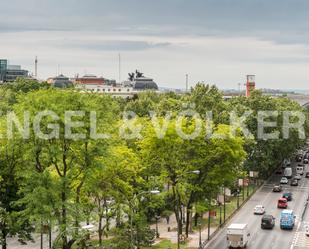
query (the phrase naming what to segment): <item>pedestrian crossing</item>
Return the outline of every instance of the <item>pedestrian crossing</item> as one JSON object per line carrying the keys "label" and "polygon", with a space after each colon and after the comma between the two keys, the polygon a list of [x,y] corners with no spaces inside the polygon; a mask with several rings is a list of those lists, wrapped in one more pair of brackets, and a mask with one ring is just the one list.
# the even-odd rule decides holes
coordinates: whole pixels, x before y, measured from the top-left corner
{"label": "pedestrian crossing", "polygon": [[307,236],[306,235],[304,231],[297,231],[294,240],[294,247],[295,249],[297,248],[301,249],[299,248],[309,248],[309,237]]}

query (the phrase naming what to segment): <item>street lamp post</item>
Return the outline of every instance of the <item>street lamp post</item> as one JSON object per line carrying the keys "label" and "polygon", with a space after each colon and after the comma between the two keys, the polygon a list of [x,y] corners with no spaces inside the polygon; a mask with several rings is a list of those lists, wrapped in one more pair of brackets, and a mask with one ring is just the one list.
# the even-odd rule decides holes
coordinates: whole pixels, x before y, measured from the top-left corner
{"label": "street lamp post", "polygon": [[219,223],[221,227],[222,224],[222,205],[223,204],[219,203],[219,208],[220,212]]}
{"label": "street lamp post", "polygon": [[150,194],[158,194],[161,192],[158,190],[152,190],[150,191],[143,191],[139,193],[134,195],[131,202],[129,203],[131,207],[131,211],[130,224],[130,228],[131,244],[132,248],[135,248],[135,240],[133,232],[133,223],[135,207],[134,208],[135,202],[139,196],[149,193]]}
{"label": "street lamp post", "polygon": [[223,221],[225,224],[226,216],[226,199],[225,190],[225,186],[223,189],[223,197],[224,195],[223,201],[224,199],[223,206]]}
{"label": "street lamp post", "polygon": [[159,218],[160,220],[160,216],[156,215],[155,220],[156,218],[156,238],[159,238],[158,223]]}
{"label": "street lamp post", "polygon": [[202,249],[202,242],[201,227],[201,223],[202,217],[200,217],[199,226],[199,245],[198,249]]}

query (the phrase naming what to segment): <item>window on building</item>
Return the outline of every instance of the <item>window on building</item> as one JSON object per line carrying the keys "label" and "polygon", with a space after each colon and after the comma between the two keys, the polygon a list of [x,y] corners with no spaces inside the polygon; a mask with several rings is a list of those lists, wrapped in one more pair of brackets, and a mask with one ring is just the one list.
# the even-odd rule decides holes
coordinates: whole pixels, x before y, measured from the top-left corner
{"label": "window on building", "polygon": [[107,90],[110,92],[110,89]]}
{"label": "window on building", "polygon": [[121,89],[119,87],[118,91],[121,92]]}

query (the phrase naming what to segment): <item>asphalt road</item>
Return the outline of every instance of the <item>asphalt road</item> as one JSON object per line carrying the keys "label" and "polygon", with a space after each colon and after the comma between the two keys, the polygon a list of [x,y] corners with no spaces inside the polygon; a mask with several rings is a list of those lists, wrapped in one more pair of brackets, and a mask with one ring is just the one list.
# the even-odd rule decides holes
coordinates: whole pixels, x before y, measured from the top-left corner
{"label": "asphalt road", "polygon": [[[306,237],[304,233],[304,223],[309,222],[309,207],[303,221],[300,219],[309,193],[309,177],[307,180],[303,175],[298,187],[292,187],[289,185],[284,185],[284,189],[282,193],[273,193],[272,188],[275,183],[279,183],[281,176],[279,175],[274,175],[261,189],[254,194],[251,198],[235,216],[229,222],[210,242],[207,247],[207,249],[222,249],[227,248],[226,233],[226,227],[232,223],[247,223],[251,234],[247,248],[250,249],[302,249],[309,248],[309,237]],[[293,193],[293,200],[288,203],[288,209],[292,209],[296,215],[296,224],[293,230],[281,230],[279,225],[280,219],[280,213],[282,210],[277,208],[277,201],[285,191],[289,191]],[[266,209],[266,213],[273,215],[276,219],[276,224],[273,230],[263,230],[260,228],[261,224],[261,216],[253,214],[253,209],[257,204],[262,204]],[[297,163],[292,161],[292,167],[294,168]]]}

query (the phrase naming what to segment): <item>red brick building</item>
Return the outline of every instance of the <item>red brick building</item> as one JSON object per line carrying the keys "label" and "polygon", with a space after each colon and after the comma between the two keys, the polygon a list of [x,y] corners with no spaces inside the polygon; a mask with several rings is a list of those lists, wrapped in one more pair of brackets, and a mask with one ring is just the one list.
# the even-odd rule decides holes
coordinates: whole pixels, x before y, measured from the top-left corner
{"label": "red brick building", "polygon": [[102,77],[98,77],[94,75],[90,74],[87,74],[81,77],[77,77],[75,80],[75,82],[79,84],[94,85],[104,85],[105,81],[106,80]]}

